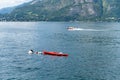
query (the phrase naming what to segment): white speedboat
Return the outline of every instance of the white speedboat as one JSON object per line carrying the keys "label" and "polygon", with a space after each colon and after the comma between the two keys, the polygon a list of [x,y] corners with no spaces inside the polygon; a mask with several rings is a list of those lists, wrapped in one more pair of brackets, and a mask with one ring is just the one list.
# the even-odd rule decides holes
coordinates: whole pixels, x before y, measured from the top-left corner
{"label": "white speedboat", "polygon": [[66,29],[71,30],[82,30],[84,29],[73,27],[69,27]]}

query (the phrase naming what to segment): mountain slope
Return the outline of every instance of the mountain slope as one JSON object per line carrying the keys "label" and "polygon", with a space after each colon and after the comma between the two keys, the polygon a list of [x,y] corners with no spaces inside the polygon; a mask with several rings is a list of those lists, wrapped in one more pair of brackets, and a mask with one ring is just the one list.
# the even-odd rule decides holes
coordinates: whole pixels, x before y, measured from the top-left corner
{"label": "mountain slope", "polygon": [[4,14],[9,13],[13,11],[14,8],[15,10],[15,7],[6,7],[8,8],[4,8],[0,9],[0,14]]}
{"label": "mountain slope", "polygon": [[30,2],[21,7],[19,7],[12,11],[10,14],[6,15],[6,20],[11,21],[9,20],[16,21],[72,21],[89,20],[98,20],[119,19],[120,15],[119,13],[120,11],[120,4],[119,6],[120,1],[118,0],[86,0],[34,0]]}
{"label": "mountain slope", "polygon": [[109,17],[119,18],[120,16],[119,12],[120,14],[120,7],[119,3],[120,5],[120,0],[108,0],[110,1],[106,0],[103,0],[103,4],[104,16]]}

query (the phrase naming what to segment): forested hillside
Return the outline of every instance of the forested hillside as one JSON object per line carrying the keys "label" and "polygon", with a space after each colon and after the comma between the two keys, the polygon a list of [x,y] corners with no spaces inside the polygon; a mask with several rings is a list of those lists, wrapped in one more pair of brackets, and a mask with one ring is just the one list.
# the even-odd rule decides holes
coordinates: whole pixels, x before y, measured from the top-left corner
{"label": "forested hillside", "polygon": [[111,21],[119,21],[120,17],[120,13],[119,15],[120,9],[120,0],[34,0],[26,4],[23,5],[25,6],[18,7],[11,12],[12,13],[1,15],[1,19],[4,19],[8,21],[84,21],[88,20],[97,21],[104,21],[102,20]]}

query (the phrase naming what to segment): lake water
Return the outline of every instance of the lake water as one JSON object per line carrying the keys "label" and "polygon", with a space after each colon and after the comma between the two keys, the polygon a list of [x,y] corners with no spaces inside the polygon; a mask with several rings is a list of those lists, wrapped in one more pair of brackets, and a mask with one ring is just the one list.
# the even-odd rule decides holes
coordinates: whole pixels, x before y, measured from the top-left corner
{"label": "lake water", "polygon": [[[120,80],[120,23],[112,22],[0,22],[0,80]],[[27,53],[29,49],[33,49],[35,51],[41,51],[45,50],[50,51],[56,51],[60,52],[67,53],[70,55],[67,57],[58,57],[54,56],[37,54],[29,55]],[[83,30],[69,31],[66,28],[69,26],[74,26],[79,28]]]}

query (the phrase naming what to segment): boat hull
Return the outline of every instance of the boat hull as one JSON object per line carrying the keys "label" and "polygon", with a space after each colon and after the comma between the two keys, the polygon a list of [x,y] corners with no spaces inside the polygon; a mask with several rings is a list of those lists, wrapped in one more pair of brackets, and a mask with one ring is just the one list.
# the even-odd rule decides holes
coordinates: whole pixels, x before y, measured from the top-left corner
{"label": "boat hull", "polygon": [[53,52],[43,51],[43,54],[46,55],[59,56],[68,56],[68,54],[66,54],[58,52]]}

